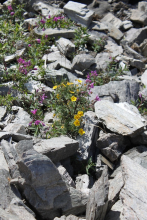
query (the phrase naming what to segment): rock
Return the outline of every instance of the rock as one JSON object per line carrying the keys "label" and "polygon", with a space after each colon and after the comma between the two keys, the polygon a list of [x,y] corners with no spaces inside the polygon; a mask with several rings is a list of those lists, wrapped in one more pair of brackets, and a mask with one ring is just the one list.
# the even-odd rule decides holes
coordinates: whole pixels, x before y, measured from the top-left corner
{"label": "rock", "polygon": [[129,46],[127,43],[124,45],[123,44],[124,54],[127,54],[125,55],[129,58],[131,58],[139,60],[143,60],[143,56],[142,55],[138,53],[130,47]]}
{"label": "rock", "polygon": [[4,131],[0,132],[0,140],[5,139],[5,140],[11,137],[12,137],[13,140],[17,142],[21,140],[30,140],[33,138],[31,136],[27,135],[25,135],[17,133],[3,132]]}
{"label": "rock", "polygon": [[134,22],[141,23],[139,24],[147,25],[147,17],[146,12],[142,11],[137,10],[139,9],[132,9],[131,11],[132,13],[130,19],[131,20]]}
{"label": "rock", "polygon": [[20,220],[34,220],[36,219],[35,216],[34,212],[27,207],[23,202],[23,201],[18,198],[16,198],[12,200],[8,209],[9,213],[10,213],[14,214],[19,217]]}
{"label": "rock", "polygon": [[5,141],[7,140],[2,140],[1,143],[1,147],[2,149],[6,160],[9,168],[10,174],[13,179],[19,177],[20,173],[19,174],[17,163],[16,165],[17,158],[17,154],[15,148],[13,144],[12,145],[10,140],[10,142]]}
{"label": "rock", "polygon": [[79,160],[85,160],[89,158],[93,153],[94,149],[96,145],[96,140],[97,142],[99,128],[97,126],[97,122],[98,124],[97,118],[94,112],[90,111],[89,111],[84,114],[83,122],[85,123],[83,130],[85,131],[85,132],[84,136],[79,136],[78,135],[77,140],[79,143],[79,147],[78,151],[79,155]]}
{"label": "rock", "polygon": [[123,209],[123,205],[121,201],[122,200],[118,200],[112,207],[110,211],[108,213],[105,218],[105,220],[120,220],[120,216]]}
{"label": "rock", "polygon": [[34,29],[34,34],[38,36],[39,37],[43,36],[44,35],[48,35],[49,39],[50,38],[56,37],[54,38],[57,39],[60,37],[63,37],[68,39],[73,38],[74,38],[75,33],[75,29],[62,29],[52,28],[48,28],[43,31],[40,29],[34,28],[33,31]]}
{"label": "rock", "polygon": [[73,215],[65,216],[66,215],[62,216],[59,218],[56,217],[54,220],[87,220],[85,218],[79,217]]}
{"label": "rock", "polygon": [[54,52],[47,54],[49,55],[44,55],[42,59],[45,60],[46,60],[47,63],[49,63],[57,61],[57,62],[60,68],[61,67],[62,67],[66,69],[71,70],[71,63],[63,54],[61,55],[59,51]]}
{"label": "rock", "polygon": [[16,56],[14,53],[13,55],[5,56],[4,59],[5,62],[10,62],[14,60],[15,60]]}
{"label": "rock", "polygon": [[[66,184],[63,180],[59,172],[55,166],[47,156],[39,154],[38,152],[33,149],[31,143],[23,142],[21,141],[16,147],[17,152],[20,159],[17,162],[21,176],[24,178],[19,180],[19,186],[23,192],[24,195],[28,201],[40,215],[43,219],[47,218],[50,220],[54,219],[55,217],[59,217],[62,213],[68,215],[69,212],[73,214],[79,214],[85,211],[85,206],[87,202],[87,197],[79,191],[71,187],[68,189]],[[22,146],[23,143],[23,148]],[[29,171],[29,176],[28,174]]]}
{"label": "rock", "polygon": [[147,2],[143,1],[139,2],[138,3],[138,10],[141,11],[147,12]]}
{"label": "rock", "polygon": [[100,137],[97,141],[97,146],[106,157],[110,159],[109,160],[113,162],[114,161],[118,159],[119,157],[123,152],[127,145],[127,143],[125,143],[125,140],[123,136],[109,133],[107,134],[105,134]]}
{"label": "rock", "polygon": [[2,121],[5,116],[7,112],[7,108],[4,106],[0,106],[0,121]]}
{"label": "rock", "polygon": [[98,53],[95,59],[95,63],[96,63],[95,69],[98,71],[99,70],[105,70],[107,68],[108,64],[109,61],[110,63],[110,54],[105,52],[101,52],[103,53]]}
{"label": "rock", "polygon": [[140,50],[142,55],[146,57],[147,57],[147,39],[146,39],[140,44],[139,49]]}
{"label": "rock", "polygon": [[121,161],[122,172],[124,181],[124,186],[120,193],[120,198],[123,204],[123,210],[120,219],[131,219],[141,220],[146,219],[147,213],[147,183],[146,185],[147,174],[146,169],[145,169],[141,166],[126,156],[122,156]]}
{"label": "rock", "polygon": [[54,112],[46,112],[44,115],[44,122],[51,123],[53,123],[54,119]]}
{"label": "rock", "polygon": [[147,131],[144,131],[143,133],[138,136],[135,137],[131,139],[131,142],[135,145],[147,145]]}
{"label": "rock", "polygon": [[147,88],[147,70],[145,70],[145,71],[141,76],[141,81]]}
{"label": "rock", "polygon": [[45,17],[56,15],[64,12],[62,11],[64,10],[57,8],[51,6],[51,5],[43,3],[44,2],[38,2],[33,4],[33,9],[37,12],[41,12],[41,15]]}
{"label": "rock", "polygon": [[109,130],[115,133],[123,135],[127,135],[132,137],[139,134],[140,133],[142,133],[144,129],[144,125],[141,118],[137,116],[139,116],[139,115],[130,110],[122,108],[121,106],[118,106],[118,104],[112,103],[111,102],[106,100],[101,100],[103,101],[97,102],[95,104],[95,112],[98,119],[104,123]]}
{"label": "rock", "polygon": [[90,99],[91,100],[95,99],[95,98],[97,94],[100,98],[101,99],[108,100],[112,102],[126,102],[131,103],[131,101],[136,101],[138,98],[139,87],[139,83],[134,80],[124,80],[122,81],[111,81],[107,84],[100,86],[95,86],[92,90],[93,94],[92,92]]}
{"label": "rock", "polygon": [[106,1],[93,1],[89,6],[88,4],[88,8],[92,10],[93,12],[94,10],[95,15],[99,18],[101,18],[107,14],[110,10],[110,4]]}
{"label": "rock", "polygon": [[74,53],[75,53],[75,45],[69,40],[65,38],[61,38],[57,41],[56,41],[58,49],[59,49],[59,51],[67,57],[70,58],[72,58]]}
{"label": "rock", "polygon": [[100,31],[104,31],[108,30],[108,26],[105,24],[101,22],[97,21],[93,21],[90,26],[90,29]]}
{"label": "rock", "polygon": [[25,29],[29,29],[34,28],[38,25],[36,24],[40,21],[36,18],[27,18],[29,19],[25,19],[24,22],[23,27],[25,27]]}
{"label": "rock", "polygon": [[22,109],[24,108],[13,106],[12,109],[13,112],[15,112],[15,115],[14,120],[10,121],[13,123],[19,124],[24,126],[27,127],[28,127],[29,123],[33,120],[30,118],[30,116],[27,112]]}
{"label": "rock", "polygon": [[9,169],[6,161],[2,150],[0,148],[0,199],[1,197],[0,202],[0,207],[4,209],[6,209],[9,205],[13,198],[16,198],[16,194],[14,194],[18,192],[17,191],[15,187],[16,186],[10,186],[9,182],[11,179],[11,177],[9,173]]}
{"label": "rock", "polygon": [[108,210],[110,210],[115,203],[116,203],[119,198],[119,195],[120,191],[122,188],[124,184],[123,178],[122,176],[122,172],[118,172],[118,174],[113,178],[115,179],[110,179],[109,182],[110,185],[109,186],[108,201]]}
{"label": "rock", "polygon": [[115,57],[122,54],[123,53],[123,49],[122,46],[119,46],[111,41],[108,40],[106,46],[105,44],[105,48],[104,46],[106,53],[108,51],[109,52],[111,57]]}
{"label": "rock", "polygon": [[102,220],[104,219],[106,214],[108,202],[108,189],[109,191],[108,176],[107,169],[104,169],[102,173],[102,176],[96,181],[94,185],[90,191],[88,200],[87,204],[86,213],[86,219],[91,220],[98,220],[96,219]]}
{"label": "rock", "polygon": [[145,38],[146,40],[147,36],[147,27],[143,27],[145,28],[138,28],[140,29],[134,28],[132,28],[125,33],[125,35],[126,35],[124,40],[121,41],[124,42],[128,42],[128,44],[129,46],[133,44],[135,42],[137,42],[139,44],[143,42]]}
{"label": "rock", "polygon": [[3,220],[11,220],[9,219],[14,220],[19,220],[21,219],[17,216],[13,214],[8,213],[8,211],[3,209],[0,207],[0,219]]}
{"label": "rock", "polygon": [[127,20],[126,20],[122,22],[122,26],[121,26],[125,31],[133,27],[133,25],[131,21]]}
{"label": "rock", "polygon": [[26,130],[24,126],[20,124],[16,124],[10,123],[2,130],[8,132],[20,133],[21,134],[26,135]]}
{"label": "rock", "polygon": [[88,197],[89,194],[90,189],[88,188],[89,186],[89,181],[90,183],[89,176],[86,174],[76,177],[76,189],[77,189],[81,191],[86,194],[87,194]]}
{"label": "rock", "polygon": [[113,25],[117,28],[121,28],[119,27],[122,26],[122,21],[116,17],[111,13],[107,13],[107,14],[103,19],[102,17],[101,22],[107,25],[109,25],[109,23]]}
{"label": "rock", "polygon": [[45,140],[41,140],[37,143],[34,145],[34,149],[38,152],[49,157],[53,162],[57,162],[63,159],[67,158],[72,155],[76,153],[78,149],[79,145],[78,142],[68,137],[64,136],[60,136],[60,137],[53,138]]}
{"label": "rock", "polygon": [[123,37],[123,33],[117,28],[115,26],[111,24],[109,24],[108,27],[109,34],[108,35],[113,38],[117,41],[120,41]]}
{"label": "rock", "polygon": [[145,69],[145,63],[143,63],[143,62],[139,60],[134,59],[130,61],[130,65],[137,68],[141,71],[143,69]]}
{"label": "rock", "polygon": [[64,13],[72,20],[88,27],[90,24],[92,20],[92,15],[93,17],[94,12],[88,9],[87,6],[87,5],[76,2],[70,1],[64,6]]}
{"label": "rock", "polygon": [[95,60],[91,55],[87,54],[83,54],[79,55],[76,55],[73,60],[72,62],[72,66],[71,67],[73,71],[78,70],[78,71],[82,71],[88,69],[91,65],[95,63]]}
{"label": "rock", "polygon": [[57,168],[62,177],[63,181],[67,184],[68,187],[71,187],[76,188],[74,181],[72,179],[69,174],[63,166],[58,162],[56,165]]}

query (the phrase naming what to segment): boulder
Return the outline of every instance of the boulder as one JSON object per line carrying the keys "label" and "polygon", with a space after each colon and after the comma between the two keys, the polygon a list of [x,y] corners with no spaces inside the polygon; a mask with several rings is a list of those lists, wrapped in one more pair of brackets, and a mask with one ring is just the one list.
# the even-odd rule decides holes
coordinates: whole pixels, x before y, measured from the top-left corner
{"label": "boulder", "polygon": [[108,193],[109,189],[108,176],[107,169],[104,169],[100,178],[96,181],[94,185],[90,191],[88,200],[87,204],[86,213],[86,219],[89,220],[104,220],[106,214],[108,202]]}
{"label": "boulder", "polygon": [[141,166],[137,163],[133,161],[128,157],[126,156],[122,156],[121,161],[121,165],[124,182],[124,186],[120,193],[120,198],[123,204],[123,210],[121,214],[120,219],[124,219],[145,220],[147,215],[147,182],[146,184],[147,174],[146,169]]}
{"label": "boulder", "polygon": [[59,49],[59,51],[67,57],[70,58],[72,58],[75,52],[75,45],[69,40],[65,38],[61,38],[57,41],[56,41],[58,49]]}
{"label": "boulder", "polygon": [[115,40],[119,42],[123,37],[123,33],[117,28],[113,25],[109,23],[108,26],[108,31],[110,32],[107,34]]}
{"label": "boulder", "polygon": [[91,65],[95,63],[95,60],[91,55],[87,54],[79,54],[81,55],[76,55],[74,58],[72,62],[72,66],[71,67],[73,71],[77,70],[79,71],[83,71],[89,68],[90,68]]}
{"label": "boulder", "polygon": [[122,29],[126,31],[127,30],[133,27],[133,25],[131,21],[127,20],[126,20],[122,22],[122,26],[120,27],[124,28]]}
{"label": "boulder", "polygon": [[115,57],[121,55],[123,53],[123,49],[122,46],[118,46],[117,44],[112,42],[113,41],[108,40],[107,43],[104,48],[107,53],[108,51],[111,57]]}
{"label": "boulder", "polygon": [[120,135],[110,133],[106,133],[102,135],[97,141],[97,146],[100,150],[109,160],[113,162],[114,161],[118,159],[119,157],[123,152],[127,145],[127,142],[126,142],[124,137]]}
{"label": "boulder", "polygon": [[145,71],[141,76],[141,81],[147,88],[147,70],[145,70]]}
{"label": "boulder", "polygon": [[19,134],[19,133],[5,132],[1,131],[3,132],[0,132],[0,140],[4,139],[7,140],[7,139],[12,137],[13,140],[17,142],[21,140],[30,140],[33,138],[31,136],[27,135]]}
{"label": "boulder", "polygon": [[147,145],[147,131],[144,131],[143,133],[133,138],[131,138],[131,143],[132,141],[133,145]]}
{"label": "boulder", "polygon": [[147,25],[147,17],[146,12],[142,11],[140,11],[137,9],[133,9],[131,10],[132,12],[130,19],[131,21],[139,23],[145,25]]}
{"label": "boulder", "polygon": [[134,112],[122,106],[111,102],[106,100],[101,100],[103,101],[97,102],[95,104],[95,111],[96,115],[100,121],[104,123],[109,130],[113,132],[118,134],[132,136],[132,137],[138,135],[138,134],[143,132],[144,128],[144,124],[142,121],[141,117],[139,117],[139,114],[137,114]]}
{"label": "boulder", "polygon": [[12,123],[9,123],[3,130],[3,131],[10,132],[18,133],[26,135],[26,131],[25,126],[24,126],[20,124],[14,123],[16,124]]}
{"label": "boulder", "polygon": [[44,155],[45,155],[50,158],[53,162],[57,162],[64,159],[69,157],[76,153],[78,149],[79,145],[78,142],[68,137],[64,136],[59,136],[61,137],[57,137],[49,139],[41,140],[39,141],[33,146],[36,151]]}
{"label": "boulder", "polygon": [[126,102],[131,103],[131,101],[136,101],[138,98],[139,87],[139,83],[134,80],[125,80],[121,81],[111,81],[107,84],[100,86],[95,86],[92,90],[93,93],[91,94],[90,99],[91,100],[93,100],[96,96],[97,94],[103,101],[103,99],[108,100],[115,103],[120,102]]}
{"label": "boulder", "polygon": [[7,110],[8,109],[4,106],[0,106],[0,121],[2,121],[2,119],[6,116]]}
{"label": "boulder", "polygon": [[110,211],[108,213],[105,218],[105,220],[120,220],[120,216],[123,209],[123,205],[121,201],[122,200],[118,200],[112,207]]}
{"label": "boulder", "polygon": [[110,61],[110,54],[105,52],[101,52],[103,53],[98,53],[96,57],[95,56],[95,61],[96,65],[95,68],[97,71],[101,70],[105,70],[107,68],[108,64]]}
{"label": "boulder", "polygon": [[87,6],[87,5],[76,2],[70,1],[64,6],[64,13],[72,20],[76,22],[86,26],[88,27],[90,24],[92,20],[92,15],[93,17],[94,12],[88,9]]}
{"label": "boulder", "polygon": [[87,174],[83,174],[83,175],[76,177],[76,189],[77,189],[88,195],[89,195],[89,191],[90,191],[89,187],[90,179],[89,181],[89,176]]}
{"label": "boulder", "polygon": [[101,22],[107,25],[109,25],[109,23],[116,27],[116,28],[120,28],[122,25],[122,21],[118,18],[113,15],[113,14],[109,12],[110,13],[106,13],[108,14],[103,18],[102,17]]}

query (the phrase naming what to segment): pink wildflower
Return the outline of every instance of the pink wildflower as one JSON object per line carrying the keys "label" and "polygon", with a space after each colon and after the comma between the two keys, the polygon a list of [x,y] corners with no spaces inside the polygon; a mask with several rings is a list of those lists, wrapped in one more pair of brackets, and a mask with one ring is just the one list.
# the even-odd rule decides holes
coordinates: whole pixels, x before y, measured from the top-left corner
{"label": "pink wildflower", "polygon": [[42,122],[40,120],[36,120],[34,123],[36,125],[38,125]]}
{"label": "pink wildflower", "polygon": [[13,10],[11,5],[7,6],[8,10],[9,11]]}
{"label": "pink wildflower", "polygon": [[16,13],[12,12],[9,14],[13,16],[13,15]]}
{"label": "pink wildflower", "polygon": [[35,115],[37,111],[37,109],[35,109],[30,112]]}
{"label": "pink wildflower", "polygon": [[101,101],[101,100],[98,95],[97,95],[95,99],[97,101]]}
{"label": "pink wildflower", "polygon": [[39,43],[40,45],[41,41],[40,39],[36,39],[37,43]]}

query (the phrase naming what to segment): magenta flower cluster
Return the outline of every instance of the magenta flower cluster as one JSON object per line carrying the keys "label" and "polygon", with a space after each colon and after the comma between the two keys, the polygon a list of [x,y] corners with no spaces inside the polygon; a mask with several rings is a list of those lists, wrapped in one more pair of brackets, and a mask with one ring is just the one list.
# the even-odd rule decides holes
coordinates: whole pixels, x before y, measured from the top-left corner
{"label": "magenta flower cluster", "polygon": [[59,20],[63,19],[65,17],[55,17],[54,16],[53,21],[57,22]]}
{"label": "magenta flower cluster", "polygon": [[28,67],[32,66],[31,65],[31,61],[30,60],[28,61],[23,60],[25,59],[20,58],[17,60],[20,66],[19,67],[19,71],[24,74],[27,75],[28,71]]}
{"label": "magenta flower cluster", "polygon": [[[11,5],[10,5],[8,6],[7,7],[9,12],[12,11],[13,11],[13,9]],[[12,12],[9,14],[13,16],[13,15],[16,13]]]}

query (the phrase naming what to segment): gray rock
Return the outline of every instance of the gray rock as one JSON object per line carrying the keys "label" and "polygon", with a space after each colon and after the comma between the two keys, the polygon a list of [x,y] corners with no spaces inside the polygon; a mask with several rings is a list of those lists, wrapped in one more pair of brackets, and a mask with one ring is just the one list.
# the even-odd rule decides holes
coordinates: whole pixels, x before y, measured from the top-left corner
{"label": "gray rock", "polygon": [[100,86],[95,86],[92,90],[93,94],[92,92],[90,99],[91,100],[95,99],[96,95],[98,95],[103,101],[103,99],[108,100],[112,102],[126,102],[131,103],[131,101],[136,101],[138,98],[139,87],[139,83],[134,80],[124,80],[122,81],[111,81],[107,84]]}
{"label": "gray rock", "polygon": [[49,35],[47,36],[51,38],[55,37],[55,39],[58,39],[59,37],[63,37],[68,39],[73,38],[74,38],[75,33],[75,29],[61,29],[53,28],[55,29],[51,28],[48,28],[43,31],[40,29],[34,28],[34,34],[38,36],[39,37],[43,36],[44,35]]}
{"label": "gray rock", "polygon": [[73,60],[72,62],[72,66],[71,67],[73,71],[78,70],[78,71],[82,71],[88,69],[91,65],[95,63],[95,60],[91,55],[87,54],[83,54],[79,55],[76,55]]}
{"label": "gray rock", "polygon": [[90,111],[89,111],[84,114],[83,122],[85,123],[83,130],[85,131],[85,134],[83,136],[79,136],[78,135],[77,140],[79,143],[79,149],[78,151],[79,155],[79,159],[82,160],[84,159],[85,160],[89,158],[93,153],[94,149],[96,145],[96,140],[97,142],[99,128],[97,127],[98,121],[96,116],[94,112]]}
{"label": "gray rock", "polygon": [[108,40],[107,43],[104,48],[105,48],[105,51],[109,53],[111,57],[115,57],[122,54],[123,53],[123,49],[122,46],[118,46],[115,42],[114,44],[113,42]]}
{"label": "gray rock", "polygon": [[138,53],[130,47],[129,46],[127,43],[124,45],[123,46],[124,52],[126,55],[127,56],[129,57],[127,58],[131,58],[139,60],[143,60],[143,56],[142,55]]}
{"label": "gray rock", "polygon": [[9,219],[14,220],[19,220],[21,219],[17,216],[13,214],[8,213],[8,211],[3,209],[0,207],[0,219],[3,220],[11,220]]}
{"label": "gray rock", "polygon": [[147,88],[147,70],[145,70],[145,71],[141,76],[141,81]]}
{"label": "gray rock", "polygon": [[45,140],[41,140],[37,143],[34,145],[34,149],[38,152],[49,157],[53,162],[57,162],[70,156],[76,153],[79,146],[78,142],[68,137],[64,136],[60,136],[60,137],[53,138]]}
{"label": "gray rock", "polygon": [[134,28],[132,28],[125,33],[125,39],[121,41],[124,42],[122,41],[128,42],[128,44],[129,46],[133,44],[135,41],[137,44],[141,44],[144,40],[145,39],[147,38],[147,27],[143,27],[145,28],[138,28],[140,29]]}
{"label": "gray rock", "polygon": [[17,142],[21,140],[30,140],[33,138],[31,136],[27,135],[25,135],[17,133],[14,133],[10,132],[12,133],[8,132],[0,132],[0,140],[5,139],[6,140],[11,137],[12,137],[13,140]]}
{"label": "gray rock", "polygon": [[19,177],[20,173],[19,175],[18,167],[16,163],[17,159],[17,154],[15,148],[13,144],[10,143],[12,142],[7,142],[6,140],[2,140],[1,143],[1,147],[2,149],[6,160],[9,168],[10,174],[12,178],[16,178]]}
{"label": "gray rock", "polygon": [[96,66],[95,67],[96,70],[105,70],[108,65],[108,62],[110,62],[110,54],[105,52],[101,52],[103,53],[98,53],[95,59]]}
{"label": "gray rock", "polygon": [[87,5],[76,2],[70,1],[64,6],[64,13],[72,20],[88,27],[90,24],[92,20],[92,15],[93,17],[94,12],[88,9],[87,6]]}
{"label": "gray rock", "polygon": [[119,18],[115,17],[112,13],[108,13],[105,17],[101,19],[101,22],[107,25],[109,25],[109,23],[113,25],[117,28],[121,28],[119,27],[122,26],[122,22]]}
{"label": "gray rock", "polygon": [[41,12],[41,15],[45,16],[43,17],[48,17],[49,15],[51,16],[59,14],[64,12],[62,11],[64,10],[57,8],[51,6],[51,5],[43,3],[44,2],[38,2],[33,4],[33,9],[37,12]]}
{"label": "gray rock", "polygon": [[96,115],[100,121],[101,121],[105,124],[107,128],[113,132],[118,134],[132,136],[132,137],[138,134],[143,132],[144,128],[144,124],[138,114],[137,114],[132,111],[127,109],[128,108],[123,108],[117,104],[111,102],[106,100],[101,100],[103,101],[97,102],[95,104],[95,111]]}
{"label": "gray rock", "polygon": [[12,109],[13,112],[14,110],[15,114],[14,120],[10,121],[13,123],[19,124],[24,126],[27,127],[28,127],[29,123],[33,120],[30,118],[30,116],[27,112],[22,109],[24,108],[13,106]]}
{"label": "gray rock", "polygon": [[123,37],[123,33],[117,28],[115,26],[111,24],[109,24],[108,27],[109,34],[108,35],[113,38],[117,41],[120,41]]}
{"label": "gray rock", "polygon": [[104,219],[106,214],[108,202],[108,192],[109,188],[108,177],[107,169],[104,169],[102,173],[102,175],[95,183],[91,190],[90,189],[89,198],[87,203],[86,214],[86,219],[91,220],[98,220],[96,219],[102,220]]}
{"label": "gray rock", "polygon": [[75,45],[69,40],[65,38],[61,38],[57,41],[56,41],[58,49],[59,49],[59,51],[67,57],[70,58],[72,58],[74,53],[75,53]]}
{"label": "gray rock", "polygon": [[26,130],[24,126],[20,124],[18,124],[14,123],[16,124],[10,123],[3,129],[3,131],[10,132],[19,133],[25,135],[26,135]]}
{"label": "gray rock", "polygon": [[30,19],[25,19],[24,22],[23,26],[25,29],[34,28],[35,28],[37,24],[39,21],[37,18],[28,18]]}
{"label": "gray rock", "polygon": [[0,106],[0,121],[3,121],[1,120],[5,117],[7,110],[8,109],[4,106]]}
{"label": "gray rock", "polygon": [[120,199],[122,200],[123,206],[123,211],[122,211],[120,219],[122,220],[124,219],[128,219],[145,220],[147,215],[147,183],[146,185],[147,174],[146,169],[145,169],[141,166],[126,156],[122,156],[121,161],[122,172],[124,181],[124,186],[120,193]]}
{"label": "gray rock", "polygon": [[56,217],[54,220],[87,220],[85,218],[79,217],[73,215],[65,216],[66,215],[62,216],[59,218]]}
{"label": "gray rock", "polygon": [[138,10],[142,11],[147,12],[147,2],[143,1],[139,2],[138,3]]}
{"label": "gray rock", "polygon": [[10,62],[14,60],[15,60],[16,56],[14,53],[13,55],[5,56],[4,59],[5,62]]}
{"label": "gray rock", "polygon": [[147,131],[144,131],[143,133],[138,136],[137,136],[133,138],[131,138],[131,142],[135,145],[147,145]]}
{"label": "gray rock", "polygon": [[145,69],[145,63],[143,63],[143,62],[139,60],[134,59],[130,61],[130,65],[137,68],[141,71],[143,69]]}
{"label": "gray rock", "polygon": [[57,52],[53,52],[47,55],[44,55],[42,59],[45,60],[46,60],[47,63],[49,63],[57,61],[57,62],[60,68],[61,67],[62,67],[66,69],[71,70],[71,63],[63,54],[61,55],[59,51],[55,51]]}
{"label": "gray rock", "polygon": [[127,30],[133,27],[133,25],[131,21],[127,20],[126,20],[122,22],[122,28],[125,30]]}
{"label": "gray rock", "polygon": [[147,39],[146,39],[140,44],[139,48],[141,52],[142,55],[146,57],[147,57]]}
{"label": "gray rock", "polygon": [[107,134],[103,134],[97,141],[97,146],[101,151],[109,160],[113,162],[114,161],[118,159],[119,157],[123,152],[127,145],[123,136],[109,133]]}
{"label": "gray rock", "polygon": [[86,174],[76,177],[76,189],[77,189],[88,195],[89,195],[89,191],[90,191],[89,187],[90,179],[89,181],[89,176]]}
{"label": "gray rock", "polygon": [[90,1],[90,3],[92,4],[88,5],[88,8],[92,10],[93,12],[94,10],[95,15],[99,17],[97,18],[101,18],[107,14],[110,10],[110,5],[108,0],[108,2],[106,1],[100,1],[94,0],[96,1]]}
{"label": "gray rock", "polygon": [[93,21],[90,26],[90,29],[100,31],[104,31],[108,30],[108,26],[105,24],[101,22],[97,21]]}
{"label": "gray rock", "polygon": [[114,178],[109,180],[109,185],[110,183],[109,187],[108,200],[108,210],[110,210],[115,203],[116,203],[119,198],[119,194],[124,184],[123,178],[122,176],[122,172],[118,172],[118,173]]}
{"label": "gray rock", "polygon": [[142,11],[140,11],[137,9],[133,9],[131,10],[132,12],[130,19],[131,20],[134,22],[141,23],[139,24],[147,25],[147,17],[146,12]]}
{"label": "gray rock", "polygon": [[62,159],[61,164],[64,166],[62,167],[66,167],[65,168],[71,177],[73,177],[73,170],[74,172],[73,167],[71,164],[71,162],[70,158],[67,158],[63,160]]}
{"label": "gray rock", "polygon": [[118,200],[112,207],[110,211],[108,213],[105,218],[105,220],[120,220],[120,216],[123,209],[123,205],[121,201],[122,200]]}

